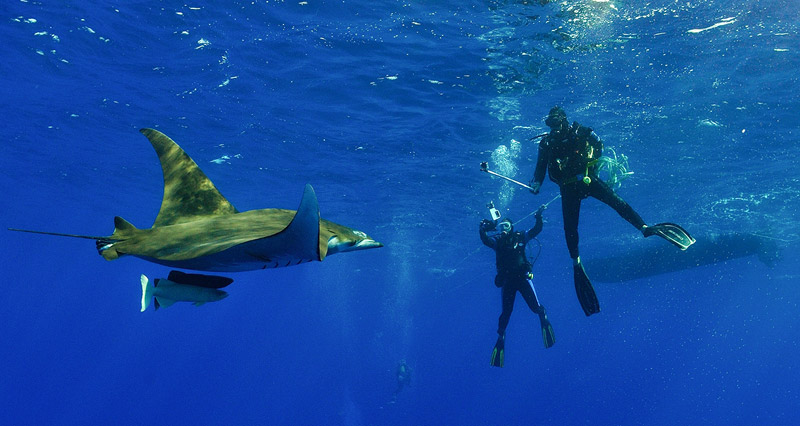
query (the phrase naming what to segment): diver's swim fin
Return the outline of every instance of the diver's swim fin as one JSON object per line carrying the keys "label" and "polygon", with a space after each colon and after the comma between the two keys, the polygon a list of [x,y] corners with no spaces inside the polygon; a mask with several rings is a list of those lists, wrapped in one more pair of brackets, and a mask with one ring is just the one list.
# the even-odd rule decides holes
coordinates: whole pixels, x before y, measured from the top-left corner
{"label": "diver's swim fin", "polygon": [[690,246],[696,242],[696,241],[685,229],[678,225],[673,223],[661,223],[654,225],[645,227],[642,234],[646,237],[657,235],[665,239],[682,250],[686,250]]}
{"label": "diver's swim fin", "polygon": [[579,262],[574,265],[574,280],[576,293],[579,301],[587,317],[600,311],[599,303],[592,285],[583,267],[582,263]]}
{"label": "diver's swim fin", "polygon": [[542,332],[543,341],[545,348],[551,348],[555,343],[555,337],[553,329],[548,319],[543,306],[542,308],[542,312],[540,315],[540,321]]}
{"label": "diver's swim fin", "polygon": [[491,361],[491,365],[497,367],[503,367],[504,363],[504,335],[500,335],[495,345],[492,355]]}

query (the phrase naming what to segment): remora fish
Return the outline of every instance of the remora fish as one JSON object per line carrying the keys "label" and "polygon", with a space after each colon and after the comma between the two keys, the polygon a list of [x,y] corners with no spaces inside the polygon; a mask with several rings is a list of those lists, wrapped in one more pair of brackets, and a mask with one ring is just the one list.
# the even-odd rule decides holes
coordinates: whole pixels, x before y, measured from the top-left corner
{"label": "remora fish", "polygon": [[156,310],[161,306],[168,307],[178,301],[191,302],[197,307],[207,302],[215,302],[227,297],[228,293],[218,289],[228,285],[234,281],[230,278],[197,274],[188,274],[177,271],[171,271],[167,279],[159,278],[150,281],[143,273],[140,278],[142,289],[141,312],[145,311],[150,304],[151,300],[155,300],[154,306]]}

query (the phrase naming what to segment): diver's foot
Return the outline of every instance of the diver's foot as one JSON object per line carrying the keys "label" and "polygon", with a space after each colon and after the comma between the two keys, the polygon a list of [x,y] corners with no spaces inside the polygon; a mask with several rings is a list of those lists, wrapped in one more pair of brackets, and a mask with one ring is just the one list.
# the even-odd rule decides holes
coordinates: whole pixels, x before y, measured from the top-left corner
{"label": "diver's foot", "polygon": [[696,242],[696,241],[685,229],[678,225],[673,223],[661,223],[651,226],[644,225],[640,230],[645,238],[656,235],[668,241],[680,249],[685,250],[690,246]]}
{"label": "diver's foot", "polygon": [[574,266],[574,281],[576,293],[582,308],[586,316],[601,312],[600,311],[599,303],[591,282],[586,274],[582,264],[578,261]]}
{"label": "diver's foot", "polygon": [[546,311],[542,305],[541,310],[539,314],[540,322],[542,333],[543,341],[545,348],[551,348],[555,343],[555,337],[553,329],[547,317]]}
{"label": "diver's foot", "polygon": [[503,367],[504,363],[504,334],[501,334],[498,338],[493,351],[491,361],[491,365],[497,367]]}
{"label": "diver's foot", "polygon": [[555,338],[554,331],[549,321],[545,320],[541,324],[542,335],[545,348],[549,348],[555,345]]}

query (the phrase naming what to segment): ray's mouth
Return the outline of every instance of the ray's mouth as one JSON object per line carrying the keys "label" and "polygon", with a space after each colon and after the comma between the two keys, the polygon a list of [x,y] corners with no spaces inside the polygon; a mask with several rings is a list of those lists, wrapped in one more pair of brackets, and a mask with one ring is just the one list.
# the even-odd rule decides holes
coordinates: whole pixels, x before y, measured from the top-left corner
{"label": "ray's mouth", "polygon": [[343,241],[335,236],[330,238],[328,245],[328,254],[361,250],[383,247],[383,244],[367,237],[356,241]]}
{"label": "ray's mouth", "polygon": [[383,247],[383,244],[374,240],[370,239],[366,239],[358,242],[350,249],[353,250],[357,250]]}

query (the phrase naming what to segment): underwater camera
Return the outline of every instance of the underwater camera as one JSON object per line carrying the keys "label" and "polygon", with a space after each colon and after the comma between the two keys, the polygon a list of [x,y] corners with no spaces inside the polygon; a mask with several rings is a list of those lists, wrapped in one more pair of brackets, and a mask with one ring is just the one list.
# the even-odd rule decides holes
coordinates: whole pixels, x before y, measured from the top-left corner
{"label": "underwater camera", "polygon": [[496,221],[500,219],[501,215],[499,211],[495,208],[493,203],[491,200],[488,204],[487,202],[487,208],[489,209],[492,220]]}

